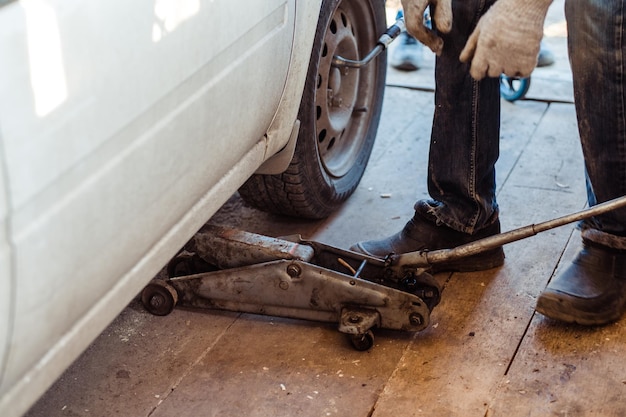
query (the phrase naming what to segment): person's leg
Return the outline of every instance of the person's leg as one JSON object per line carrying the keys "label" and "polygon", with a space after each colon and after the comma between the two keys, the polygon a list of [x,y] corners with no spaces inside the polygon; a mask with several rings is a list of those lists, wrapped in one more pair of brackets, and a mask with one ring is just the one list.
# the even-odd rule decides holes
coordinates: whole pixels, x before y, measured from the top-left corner
{"label": "person's leg", "polygon": [[[432,250],[457,246],[483,237],[499,233],[498,211],[495,196],[495,165],[499,152],[500,105],[499,79],[492,78],[477,82],[470,77],[468,65],[460,62],[460,53],[480,17],[494,1],[468,0],[453,1],[454,22],[451,33],[443,36],[444,46],[442,53],[437,59],[435,73],[436,80],[435,109],[431,139],[428,172],[428,189],[432,200],[416,202],[416,215],[402,231],[386,239],[359,243],[351,249],[376,256],[384,256],[392,252],[401,253],[426,249]],[[472,259],[468,259],[441,269],[471,270],[485,269],[503,264],[503,252],[500,248]]]}
{"label": "person's leg", "polygon": [[[589,205],[594,205],[626,194],[626,62],[624,49],[626,45],[624,37],[625,0],[567,0],[566,9],[569,37],[568,44],[573,75],[578,126],[585,162]],[[538,299],[537,310],[547,316],[564,321],[590,325],[606,323],[618,319],[626,307],[626,209],[620,209],[582,222],[583,248],[569,267],[552,281]]]}
{"label": "person's leg", "polygon": [[537,62],[537,67],[545,67],[554,64],[555,60],[554,54],[547,46],[542,40],[541,44]]}
{"label": "person's leg", "polygon": [[445,48],[436,63],[435,111],[431,136],[429,159],[428,190],[433,200],[430,212],[442,223],[458,231],[471,234],[494,222],[497,217],[497,205],[495,197],[495,164],[499,154],[500,100],[498,78],[487,78],[481,81],[474,80],[469,73],[469,65],[459,61],[460,53],[479,18],[486,10],[485,2],[477,0],[453,2],[454,23],[451,33],[443,36]]}
{"label": "person's leg", "polygon": [[[423,45],[412,36],[406,32],[402,32],[399,36],[397,43],[398,43],[392,53],[390,59],[391,66],[402,71],[416,71],[422,66],[423,58]],[[396,20],[403,17],[403,13],[402,9],[399,9],[396,16]]]}

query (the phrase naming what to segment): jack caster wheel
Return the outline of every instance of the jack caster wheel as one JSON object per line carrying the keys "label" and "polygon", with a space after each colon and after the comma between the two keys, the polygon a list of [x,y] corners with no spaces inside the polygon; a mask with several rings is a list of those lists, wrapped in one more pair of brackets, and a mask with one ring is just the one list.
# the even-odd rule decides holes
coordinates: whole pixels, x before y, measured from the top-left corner
{"label": "jack caster wheel", "polygon": [[142,302],[147,311],[158,316],[165,316],[172,312],[178,301],[178,295],[175,288],[166,282],[161,280],[155,280],[146,286],[142,292]]}
{"label": "jack caster wheel", "polygon": [[350,340],[354,348],[359,351],[366,351],[370,349],[374,346],[374,333],[370,330],[363,334],[350,335]]}

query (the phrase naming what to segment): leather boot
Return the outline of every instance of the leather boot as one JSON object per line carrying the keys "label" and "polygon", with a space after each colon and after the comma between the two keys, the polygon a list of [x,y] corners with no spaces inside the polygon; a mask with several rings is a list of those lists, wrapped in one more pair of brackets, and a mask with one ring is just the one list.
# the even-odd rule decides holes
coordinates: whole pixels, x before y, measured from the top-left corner
{"label": "leather boot", "polygon": [[588,241],[583,240],[583,247],[569,267],[551,281],[547,287],[538,297],[536,310],[547,317],[569,323],[575,323],[583,325],[600,325],[612,322],[620,318],[626,307],[626,251],[620,251]]}
{"label": "leather boot", "polygon": [[[499,220],[492,221],[490,225],[474,234],[468,234],[457,231],[443,224],[437,224],[436,219],[418,204],[414,216],[401,231],[385,239],[368,241],[356,243],[350,249],[356,252],[375,257],[383,258],[392,253],[397,254],[426,250],[450,249],[486,237],[500,233],[500,225]],[[453,271],[466,272],[491,269],[502,265],[504,261],[504,250],[500,247],[480,254],[474,255],[466,258],[432,266],[432,272],[447,271]]]}

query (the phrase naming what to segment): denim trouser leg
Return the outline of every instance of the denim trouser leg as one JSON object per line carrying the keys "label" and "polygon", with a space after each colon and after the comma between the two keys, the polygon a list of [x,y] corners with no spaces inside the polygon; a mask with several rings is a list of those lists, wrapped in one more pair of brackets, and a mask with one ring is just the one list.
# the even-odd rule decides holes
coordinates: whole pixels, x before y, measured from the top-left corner
{"label": "denim trouser leg", "polygon": [[494,166],[499,154],[500,102],[498,78],[490,78],[477,82],[470,77],[468,65],[459,61],[460,53],[479,18],[493,2],[484,0],[453,0],[453,25],[451,34],[443,35],[444,45],[442,53],[437,59],[435,73],[436,80],[435,109],[430,147],[428,171],[428,191],[434,201],[429,202],[429,211],[441,222],[454,229],[471,234],[497,219],[497,205],[495,195],[495,171]]}
{"label": "denim trouser leg", "polygon": [[[626,194],[626,73],[624,21],[625,0],[566,0],[566,9],[569,37],[569,53],[573,74],[576,108],[581,142],[585,160],[589,204],[593,205]],[[626,249],[626,238],[619,238],[626,236],[626,209],[621,209],[583,222],[583,237],[610,246]]]}

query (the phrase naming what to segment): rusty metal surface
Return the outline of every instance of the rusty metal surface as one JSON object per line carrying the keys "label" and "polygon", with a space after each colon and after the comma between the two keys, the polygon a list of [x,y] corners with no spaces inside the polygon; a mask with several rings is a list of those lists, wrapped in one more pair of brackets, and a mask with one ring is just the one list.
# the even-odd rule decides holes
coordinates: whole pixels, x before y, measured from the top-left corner
{"label": "rusty metal surface", "polygon": [[426,303],[416,295],[343,274],[301,261],[278,260],[265,263],[183,277],[172,278],[169,282],[175,287],[179,294],[179,304],[183,306],[202,308],[211,308],[311,320],[339,323],[342,309],[347,308],[375,310],[380,316],[379,327],[387,329],[409,331],[420,331],[429,324],[430,311]]}
{"label": "rusty metal surface", "polygon": [[[357,349],[368,349],[373,339],[370,329],[377,328],[414,332],[420,331],[428,327],[431,309],[438,303],[440,290],[432,280],[420,278],[414,274],[396,276],[387,266],[385,261],[315,242],[307,242],[298,237],[294,241],[274,238],[219,226],[208,226],[189,243],[179,257],[186,268],[183,275],[172,273],[180,270],[177,260],[173,260],[166,286],[171,286],[178,296],[177,304],[183,307],[217,309],[325,322],[337,323],[339,332],[357,336],[353,341]],[[142,297],[146,300],[161,299],[164,293],[159,286],[147,287]],[[215,268],[202,268],[194,271],[194,265],[200,265],[193,259],[199,259]],[[145,307],[150,311],[162,312],[149,303]],[[407,276],[411,278],[411,291],[406,290]]]}
{"label": "rusty metal surface", "polygon": [[274,238],[244,231],[212,225],[208,225],[203,228],[202,232],[195,235],[184,248],[190,252],[195,252],[205,261],[221,269],[233,268],[281,259],[289,259],[310,260],[314,254],[313,249],[309,246],[281,239]]}

